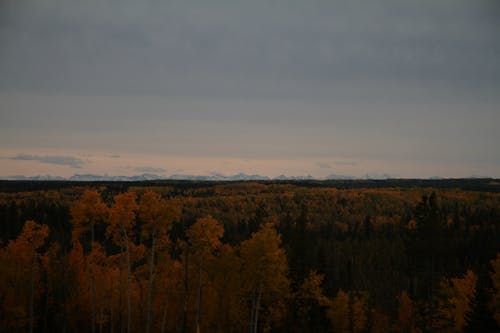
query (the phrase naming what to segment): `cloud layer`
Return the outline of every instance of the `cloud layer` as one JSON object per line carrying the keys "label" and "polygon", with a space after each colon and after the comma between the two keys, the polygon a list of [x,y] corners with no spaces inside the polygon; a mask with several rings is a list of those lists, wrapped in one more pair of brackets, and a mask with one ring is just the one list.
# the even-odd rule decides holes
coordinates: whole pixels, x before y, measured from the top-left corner
{"label": "cloud layer", "polygon": [[[0,7],[0,147],[16,152],[29,152],[40,161],[47,155],[43,149],[54,149],[81,157],[89,151],[113,152],[197,158],[299,161],[310,166],[305,174],[343,168],[346,174],[390,172],[412,176],[442,174],[441,167],[453,175],[487,174],[500,169],[499,133],[500,77],[500,2],[491,0],[382,0],[378,1],[346,0],[200,0],[144,1],[122,0],[2,0]],[[384,161],[374,170],[358,170],[368,160]],[[81,162],[56,159],[67,166],[90,168]],[[123,165],[162,167],[152,160]],[[276,166],[269,162],[268,170],[260,173],[270,175]],[[404,172],[409,164],[416,174]],[[64,157],[66,153],[54,153],[54,157]]]}
{"label": "cloud layer", "polygon": [[496,1],[478,0],[387,0],[371,2],[353,0],[273,1],[151,1],[112,0],[66,1],[59,0],[33,1],[5,0],[1,5],[0,42],[5,46],[0,53],[0,88],[97,93],[157,94],[175,96],[264,97],[306,97],[356,95],[352,88],[366,94],[382,98],[385,94],[376,87],[408,85],[410,97],[416,88],[448,95],[458,91],[490,96],[497,91],[500,81],[500,46],[496,39],[500,33],[499,6]]}
{"label": "cloud layer", "polygon": [[25,161],[37,161],[42,163],[53,164],[68,166],[72,168],[81,168],[86,162],[80,159],[70,156],[41,156],[25,154],[20,154],[11,158],[12,160]]}
{"label": "cloud layer", "polygon": [[142,166],[138,167],[133,167],[133,170],[142,173],[163,173],[167,171],[167,170],[163,168],[153,167],[147,167]]}

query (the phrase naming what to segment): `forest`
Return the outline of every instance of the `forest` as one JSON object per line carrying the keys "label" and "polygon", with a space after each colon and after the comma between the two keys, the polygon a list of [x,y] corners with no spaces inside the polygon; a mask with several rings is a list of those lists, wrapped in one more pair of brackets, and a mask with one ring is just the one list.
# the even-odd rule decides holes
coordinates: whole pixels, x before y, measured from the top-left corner
{"label": "forest", "polygon": [[0,332],[163,332],[193,333],[206,332],[336,332],[363,333],[392,332],[500,332],[500,186],[495,180],[434,181],[430,182],[389,181],[341,182],[139,182],[135,183],[5,182],[0,183]]}

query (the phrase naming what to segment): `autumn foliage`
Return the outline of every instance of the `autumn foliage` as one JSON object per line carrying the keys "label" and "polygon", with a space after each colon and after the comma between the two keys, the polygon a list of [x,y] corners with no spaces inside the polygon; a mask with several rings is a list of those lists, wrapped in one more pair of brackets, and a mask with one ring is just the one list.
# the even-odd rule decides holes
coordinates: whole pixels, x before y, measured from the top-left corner
{"label": "autumn foliage", "polygon": [[480,327],[486,331],[500,326],[500,196],[493,193],[419,189],[362,189],[308,188],[286,184],[260,184],[245,183],[192,187],[138,187],[128,191],[86,187],[44,192],[0,193],[1,223],[20,223],[19,231],[2,235],[0,246],[0,332],[7,332],[268,332],[348,332],[355,333],[398,332],[471,332]]}

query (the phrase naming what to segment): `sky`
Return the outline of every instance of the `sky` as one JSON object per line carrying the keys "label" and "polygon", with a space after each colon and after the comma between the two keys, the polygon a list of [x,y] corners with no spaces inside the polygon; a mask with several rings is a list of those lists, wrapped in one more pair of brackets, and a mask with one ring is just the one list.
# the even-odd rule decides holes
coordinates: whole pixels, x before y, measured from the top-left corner
{"label": "sky", "polygon": [[323,177],[334,174],[355,176],[388,174],[392,177],[405,178],[490,176],[500,178],[500,8],[499,0],[207,0],[85,0],[1,0],[0,5],[0,177],[48,175],[69,177],[74,174],[125,175],[152,173],[164,176],[175,174],[258,174],[270,177],[308,175]]}

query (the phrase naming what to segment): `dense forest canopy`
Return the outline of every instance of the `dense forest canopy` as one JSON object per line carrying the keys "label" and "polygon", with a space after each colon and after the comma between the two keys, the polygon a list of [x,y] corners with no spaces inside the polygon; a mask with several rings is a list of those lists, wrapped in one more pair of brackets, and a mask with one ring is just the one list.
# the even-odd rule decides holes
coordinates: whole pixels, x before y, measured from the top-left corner
{"label": "dense forest canopy", "polygon": [[494,332],[500,330],[500,195],[494,180],[433,181],[429,183],[398,181],[335,182],[131,183],[52,183],[45,187],[35,183],[1,183],[0,204],[0,330],[7,332],[289,332]]}

